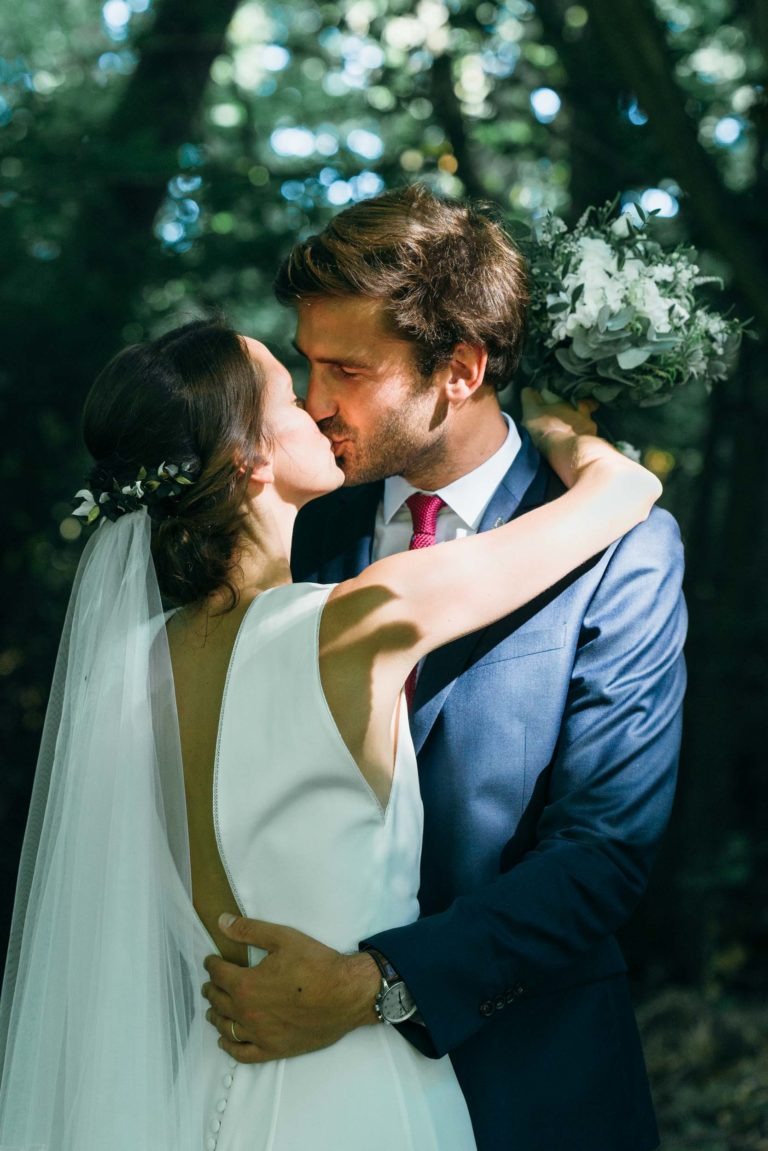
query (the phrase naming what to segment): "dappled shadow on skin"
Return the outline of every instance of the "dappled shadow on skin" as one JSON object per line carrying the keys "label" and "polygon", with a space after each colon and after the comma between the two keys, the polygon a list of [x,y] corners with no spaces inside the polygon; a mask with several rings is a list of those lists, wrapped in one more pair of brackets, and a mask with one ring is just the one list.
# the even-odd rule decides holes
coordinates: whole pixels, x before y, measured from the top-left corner
{"label": "dappled shadow on skin", "polygon": [[[413,648],[419,636],[417,629],[409,623],[383,620],[381,626],[370,628],[370,622],[397,598],[390,590],[381,586],[367,586],[342,592],[326,604],[321,618],[320,633],[320,676],[325,697],[346,746],[383,806],[387,804],[392,780],[391,773],[384,789],[376,764],[366,763],[364,749],[370,739],[374,700],[373,677],[375,664],[384,664],[388,656]],[[382,667],[379,687],[391,688],[393,709],[402,685],[394,674],[388,678]],[[362,636],[364,620],[366,636]],[[374,731],[373,746],[377,745]],[[385,742],[381,737],[379,747]]]}

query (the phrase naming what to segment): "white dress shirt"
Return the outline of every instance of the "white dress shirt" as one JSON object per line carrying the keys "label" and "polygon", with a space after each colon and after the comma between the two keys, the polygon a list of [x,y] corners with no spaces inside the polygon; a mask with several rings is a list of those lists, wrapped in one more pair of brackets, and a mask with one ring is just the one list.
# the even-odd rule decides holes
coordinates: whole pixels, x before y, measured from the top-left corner
{"label": "white dress shirt", "polygon": [[[513,421],[504,413],[508,429],[506,440],[492,456],[478,467],[434,493],[442,498],[446,506],[439,510],[436,532],[436,543],[474,535],[489,503],[499,484],[516,457],[521,447],[520,435]],[[383,496],[377,511],[372,558],[376,560],[408,549],[413,529],[411,513],[405,502],[417,490],[401,476],[386,478]]]}

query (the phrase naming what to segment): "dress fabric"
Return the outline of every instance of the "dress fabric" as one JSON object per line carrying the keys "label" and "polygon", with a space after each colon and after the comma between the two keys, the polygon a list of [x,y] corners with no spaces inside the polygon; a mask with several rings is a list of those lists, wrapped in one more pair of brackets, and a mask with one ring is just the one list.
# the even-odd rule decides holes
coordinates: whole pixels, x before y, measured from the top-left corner
{"label": "dress fabric", "polygon": [[[221,710],[213,788],[214,820],[220,854],[241,914],[298,928],[339,951],[354,951],[362,938],[417,919],[422,813],[416,762],[405,706],[401,706],[394,776],[388,804],[383,808],[345,746],[325,700],[319,673],[317,631],[330,586],[299,584],[269,590],[253,602],[242,621],[230,662]],[[203,1044],[200,1078],[205,1104],[203,1151],[441,1151],[473,1151],[475,1144],[467,1110],[448,1058],[432,1061],[416,1051],[393,1026],[382,1024],[357,1029],[331,1047],[288,1060],[259,1065],[239,1065],[216,1045],[217,1034],[210,1025]],[[214,947],[199,921],[200,962]],[[265,954],[251,947],[250,963],[258,963]]]}

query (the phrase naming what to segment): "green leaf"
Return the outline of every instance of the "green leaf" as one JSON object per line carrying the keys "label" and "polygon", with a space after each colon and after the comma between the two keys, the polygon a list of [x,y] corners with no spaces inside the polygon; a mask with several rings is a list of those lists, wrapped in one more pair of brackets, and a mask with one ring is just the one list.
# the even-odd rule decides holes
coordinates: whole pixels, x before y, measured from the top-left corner
{"label": "green leaf", "polygon": [[612,401],[619,395],[622,390],[621,385],[607,385],[599,384],[593,388],[592,394],[595,399],[602,403],[607,403]]}
{"label": "green leaf", "polygon": [[631,348],[619,353],[617,357],[618,365],[625,370],[630,370],[635,368],[646,362],[652,353],[652,349],[644,347],[638,348]]}
{"label": "green leaf", "polygon": [[592,370],[590,364],[579,360],[573,353],[572,349],[568,348],[559,348],[555,350],[555,357],[559,364],[567,371],[576,375],[582,375]]}
{"label": "green leaf", "polygon": [[604,331],[612,314],[610,306],[606,304],[601,307],[597,317],[597,327],[600,332]]}
{"label": "green leaf", "polygon": [[635,316],[637,310],[631,305],[627,305],[609,319],[606,325],[607,331],[615,331],[631,323]]}

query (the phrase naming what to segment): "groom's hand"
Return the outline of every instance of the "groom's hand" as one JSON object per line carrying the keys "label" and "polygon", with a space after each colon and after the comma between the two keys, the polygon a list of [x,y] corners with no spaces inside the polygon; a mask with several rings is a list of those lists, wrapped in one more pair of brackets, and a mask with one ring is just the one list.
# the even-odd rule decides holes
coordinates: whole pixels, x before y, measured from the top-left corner
{"label": "groom's hand", "polygon": [[375,961],[366,953],[344,955],[292,928],[250,919],[222,916],[218,925],[232,941],[253,946],[269,952],[257,967],[245,968],[211,955],[204,962],[211,980],[201,989],[211,1005],[207,1017],[220,1033],[220,1045],[240,1063],[258,1063],[297,1055],[328,1046],[356,1027],[377,1022],[373,1004],[381,982]]}

